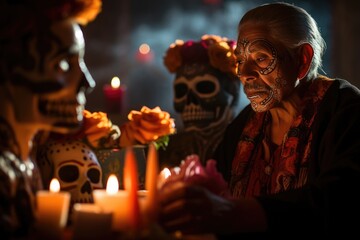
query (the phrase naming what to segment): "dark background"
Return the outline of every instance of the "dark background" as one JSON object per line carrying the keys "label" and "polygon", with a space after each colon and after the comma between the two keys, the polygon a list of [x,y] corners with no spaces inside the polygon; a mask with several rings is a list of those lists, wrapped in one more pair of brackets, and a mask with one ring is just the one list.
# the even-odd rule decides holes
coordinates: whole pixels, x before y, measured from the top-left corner
{"label": "dark background", "polygon": [[[84,28],[86,43],[85,61],[97,84],[93,92],[87,96],[87,109],[91,111],[100,111],[107,112],[111,120],[118,125],[125,121],[130,110],[139,110],[144,105],[152,108],[158,106],[167,111],[175,118],[178,129],[182,127],[179,119],[172,106],[172,81],[174,76],[167,71],[162,62],[162,58],[169,45],[177,39],[188,40],[199,40],[203,34],[215,34],[234,39],[237,35],[237,25],[244,12],[260,4],[273,1],[247,0],[119,0],[103,0],[103,9],[96,19]],[[327,44],[327,49],[324,59],[324,70],[327,76],[345,78],[360,88],[360,80],[357,76],[357,72],[360,68],[360,1],[354,0],[321,0],[297,1],[288,1],[304,8],[316,19]],[[118,76],[121,80],[122,85],[127,87],[122,110],[118,112],[107,108],[103,91],[103,86],[110,83],[113,76]],[[151,47],[152,59],[148,61],[140,61],[137,57],[138,48],[142,43],[146,43]],[[239,110],[248,102],[244,96],[240,98]]]}

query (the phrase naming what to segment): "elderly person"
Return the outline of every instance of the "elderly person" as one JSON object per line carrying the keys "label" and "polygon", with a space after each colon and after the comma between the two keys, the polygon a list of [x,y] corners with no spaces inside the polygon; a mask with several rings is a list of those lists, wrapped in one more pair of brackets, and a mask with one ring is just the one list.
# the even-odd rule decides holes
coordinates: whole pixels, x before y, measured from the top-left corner
{"label": "elderly person", "polygon": [[319,74],[325,45],[315,21],[304,9],[287,3],[273,3],[256,7],[245,14],[239,23],[236,53],[238,64],[238,75],[250,103],[227,128],[223,140],[214,157],[217,161],[219,169],[228,182],[231,197],[220,197],[197,185],[176,181],[162,189],[161,194],[162,209],[160,218],[164,227],[169,231],[179,230],[188,233],[197,233],[208,232],[218,234],[219,239],[222,235],[234,236],[244,232],[273,233],[285,234],[290,231],[298,235],[316,231],[321,233],[358,231],[360,207],[359,187],[360,181],[360,123],[360,90],[343,79],[333,79]]}
{"label": "elderly person", "polygon": [[101,1],[43,0],[32,1],[28,0],[19,1],[1,0],[1,12],[0,16],[2,24],[0,28],[0,43],[1,47],[0,62],[0,173],[1,180],[0,187],[0,210],[1,214],[0,229],[2,238],[24,238],[29,236],[36,221],[35,209],[35,193],[42,187],[36,164],[30,156],[32,151],[33,138],[40,130],[68,133],[79,128],[85,103],[85,92],[94,87],[95,83],[87,69],[84,60],[84,39],[79,24],[84,25],[95,17],[101,8]]}

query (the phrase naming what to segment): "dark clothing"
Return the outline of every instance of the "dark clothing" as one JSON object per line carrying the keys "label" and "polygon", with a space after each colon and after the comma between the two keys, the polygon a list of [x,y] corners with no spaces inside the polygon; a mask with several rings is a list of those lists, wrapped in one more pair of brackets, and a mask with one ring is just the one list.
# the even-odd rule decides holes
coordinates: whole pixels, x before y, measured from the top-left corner
{"label": "dark clothing", "polygon": [[[311,151],[308,176],[305,185],[299,188],[268,195],[261,195],[257,197],[266,212],[268,220],[269,232],[290,232],[296,233],[317,232],[325,233],[336,232],[355,232],[360,224],[360,113],[360,90],[351,85],[346,80],[335,80],[325,94],[311,128],[312,134]],[[248,118],[255,113],[248,105],[227,128],[223,141],[218,148],[214,157],[217,161],[218,169],[229,183],[232,172],[232,163],[240,135],[245,126]]]}
{"label": "dark clothing", "polygon": [[27,237],[33,230],[35,219],[35,203],[36,191],[42,188],[40,182],[40,177],[36,165],[31,160],[23,161],[11,153],[5,151],[0,153],[0,178],[1,182],[0,187],[0,211],[1,215],[0,226],[0,231],[2,239],[14,239]]}

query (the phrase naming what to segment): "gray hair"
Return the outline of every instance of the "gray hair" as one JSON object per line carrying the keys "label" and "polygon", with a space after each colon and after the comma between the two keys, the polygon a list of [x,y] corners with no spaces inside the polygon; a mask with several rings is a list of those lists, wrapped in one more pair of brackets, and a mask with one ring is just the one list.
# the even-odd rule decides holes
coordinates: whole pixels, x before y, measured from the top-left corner
{"label": "gray hair", "polygon": [[318,75],[318,71],[322,66],[322,57],[326,48],[326,44],[320,32],[316,22],[310,14],[304,9],[288,3],[279,2],[275,3],[265,4],[255,8],[247,12],[240,21],[239,26],[250,23],[253,24],[261,24],[266,26],[272,37],[279,40],[290,52],[294,52],[297,47],[305,43],[309,43],[312,47],[314,51],[314,55],[312,61],[307,77],[309,79],[313,79]]}

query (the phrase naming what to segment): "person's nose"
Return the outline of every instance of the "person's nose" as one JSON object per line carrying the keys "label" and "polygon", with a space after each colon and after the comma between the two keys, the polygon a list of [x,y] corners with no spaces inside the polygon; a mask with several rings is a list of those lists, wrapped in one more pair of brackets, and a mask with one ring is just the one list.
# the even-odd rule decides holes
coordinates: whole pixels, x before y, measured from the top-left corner
{"label": "person's nose", "polygon": [[243,62],[242,64],[238,66],[238,75],[240,79],[240,81],[244,84],[248,81],[255,80],[257,77],[258,72],[257,74],[255,63],[254,63],[250,60]]}

